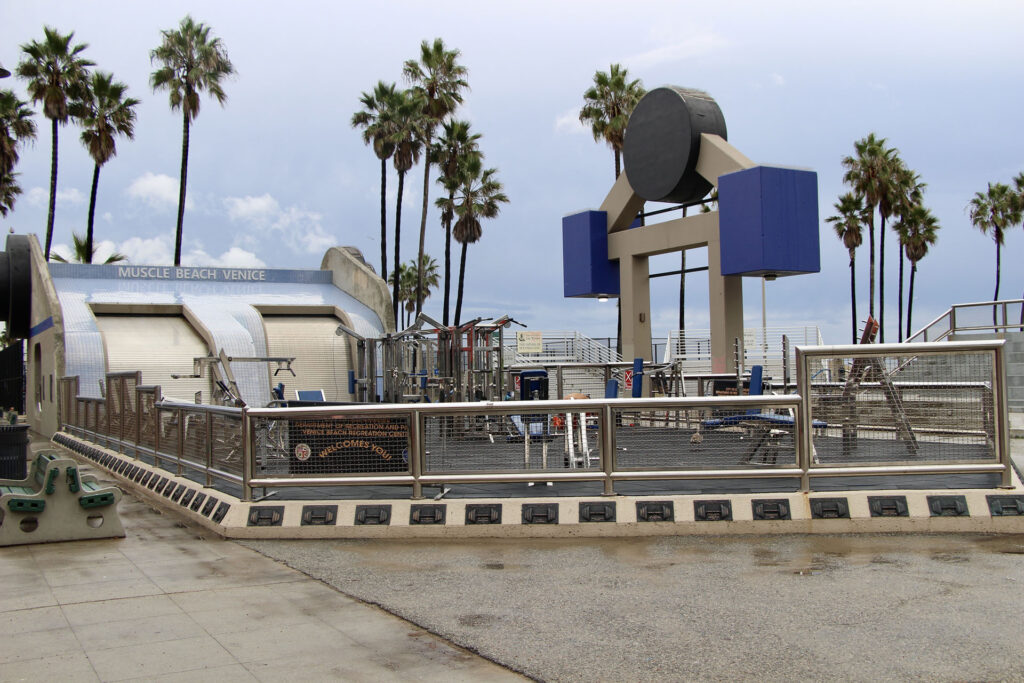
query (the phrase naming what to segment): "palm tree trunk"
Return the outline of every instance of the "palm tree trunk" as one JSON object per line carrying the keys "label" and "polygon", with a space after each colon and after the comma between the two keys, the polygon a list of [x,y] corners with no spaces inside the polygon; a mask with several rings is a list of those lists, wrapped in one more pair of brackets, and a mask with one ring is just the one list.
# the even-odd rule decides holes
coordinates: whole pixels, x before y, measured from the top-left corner
{"label": "palm tree trunk", "polygon": [[879,343],[885,343],[884,324],[884,300],[885,252],[884,248],[885,240],[885,215],[881,215],[880,232],[879,261]]}
{"label": "palm tree trunk", "polygon": [[84,258],[85,263],[91,264],[94,251],[93,242],[94,220],[94,215],[100,170],[100,166],[97,162],[94,167],[94,172],[92,182],[87,226],[86,241],[86,248]]}
{"label": "palm tree trunk", "polygon": [[386,217],[386,158],[381,158],[381,193],[380,197],[381,217],[381,277],[386,283],[387,279],[387,240]]}
{"label": "palm tree trunk", "polygon": [[851,343],[857,344],[857,326],[858,322],[856,298],[855,263],[855,253],[853,249],[850,249],[851,291],[851,310],[852,314]]}
{"label": "palm tree trunk", "polygon": [[[999,299],[1000,278],[1001,272],[1001,247],[1000,242],[997,238],[1001,236],[997,232],[996,251],[996,276],[995,291],[993,301],[998,301]],[[995,306],[993,306],[993,324],[997,326],[997,311]],[[993,332],[998,334],[998,327]]]}
{"label": "palm tree trunk", "polygon": [[461,245],[460,265],[456,304],[454,319],[455,328],[459,326],[461,319],[461,311],[462,307],[466,257],[467,247],[467,243],[463,242]]}
{"label": "palm tree trunk", "polygon": [[686,278],[686,249],[681,251],[680,285],[679,292],[679,312],[678,323],[680,332],[685,330],[685,300]]}
{"label": "palm tree trunk", "polygon": [[424,148],[424,175],[421,220],[416,268],[417,272],[417,285],[415,291],[415,313],[417,317],[422,312],[424,280],[423,263],[425,244],[425,235],[429,193],[430,148],[431,136],[432,131],[428,130]]}
{"label": "palm tree trunk", "polygon": [[[449,321],[450,304],[451,254],[451,241],[452,237],[451,230],[451,220],[445,221],[445,272],[444,274],[445,286],[443,308],[443,316],[442,320],[444,325],[448,327]],[[450,198],[452,204],[454,201],[454,194],[450,192]]]}
{"label": "palm tree trunk", "polygon": [[1000,279],[1001,269],[1001,248],[998,240],[996,243],[996,270],[995,289],[993,301],[998,301],[999,299]]}
{"label": "palm tree trunk", "polygon": [[912,265],[909,281],[909,286],[907,304],[907,320],[906,333],[908,340],[912,334],[912,307],[913,301],[914,285],[917,268],[917,261],[911,261]]}
{"label": "palm tree trunk", "polygon": [[874,205],[869,207],[870,212],[869,217],[869,311],[869,315],[874,319],[875,311],[875,245],[874,222]]}
{"label": "palm tree trunk", "polygon": [[395,316],[395,323],[396,327],[400,324],[399,297],[399,277],[398,277],[400,262],[400,239],[401,207],[402,197],[404,190],[404,179],[405,171],[399,172],[399,181],[396,205],[396,216],[393,276],[394,274],[393,293],[393,304]]}
{"label": "palm tree trunk", "polygon": [[182,157],[180,174],[179,197],[176,232],[174,266],[180,266],[181,260],[182,234],[183,232],[183,219],[186,195],[187,175],[187,168],[189,144],[189,120],[186,108],[183,106],[183,130]]}
{"label": "palm tree trunk", "polygon": [[903,305],[904,301],[903,297],[904,285],[904,246],[901,240],[899,251],[899,281],[898,285],[899,289],[898,326],[898,341],[903,342]]}
{"label": "palm tree trunk", "polygon": [[621,165],[620,152],[618,149],[614,149],[615,178],[617,180],[621,172]]}
{"label": "palm tree trunk", "polygon": [[51,165],[50,191],[44,259],[48,262],[50,253],[52,240],[55,211],[55,204],[57,180],[58,158],[58,122],[55,117],[52,121],[52,142]]}

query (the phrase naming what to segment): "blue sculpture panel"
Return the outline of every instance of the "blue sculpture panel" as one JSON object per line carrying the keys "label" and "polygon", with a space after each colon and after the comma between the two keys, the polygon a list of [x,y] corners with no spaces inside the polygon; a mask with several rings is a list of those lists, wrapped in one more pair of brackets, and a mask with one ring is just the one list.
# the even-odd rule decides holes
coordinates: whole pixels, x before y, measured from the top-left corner
{"label": "blue sculpture panel", "polygon": [[817,177],[814,171],[762,166],[752,168],[724,175],[719,178],[719,211],[721,250],[721,267],[723,275],[763,276],[768,275],[780,276],[820,272]]}
{"label": "blue sculpture panel", "polygon": [[577,297],[618,296],[620,291],[618,261],[608,261],[608,236],[607,213],[603,211],[585,211],[564,217],[562,223],[564,297]]}

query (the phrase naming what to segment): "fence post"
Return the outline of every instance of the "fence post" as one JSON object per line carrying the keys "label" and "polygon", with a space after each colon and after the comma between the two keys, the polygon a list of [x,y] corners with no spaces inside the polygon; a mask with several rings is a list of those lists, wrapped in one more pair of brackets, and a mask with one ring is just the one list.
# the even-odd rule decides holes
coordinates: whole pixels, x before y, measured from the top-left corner
{"label": "fence post", "polygon": [[251,421],[248,412],[248,407],[242,406],[242,432],[241,436],[243,453],[242,474],[242,502],[251,502],[252,498],[252,490],[250,483],[252,476],[254,455],[250,438],[251,430]]}
{"label": "fence post", "polygon": [[183,456],[184,444],[186,431],[185,426],[186,415],[181,408],[176,409],[177,417],[177,428],[178,434],[176,454],[177,458],[177,465],[176,472],[177,476],[182,476],[184,469],[182,460]]}
{"label": "fence post", "polygon": [[209,487],[213,485],[213,479],[210,471],[213,463],[213,445],[214,441],[213,436],[214,431],[213,428],[214,414],[208,411],[205,415],[205,421],[206,455],[205,459],[206,465],[206,481],[205,486]]}
{"label": "fence post", "polygon": [[413,488],[412,499],[418,500],[423,498],[420,478],[425,467],[425,450],[423,436],[423,414],[417,410],[413,410],[409,417],[410,425],[409,462],[413,479]]}
{"label": "fence post", "polygon": [[138,385],[136,385],[135,398],[135,432],[134,436],[135,450],[135,459],[138,460],[140,456],[139,453],[139,447],[141,443],[142,425],[141,411],[142,403],[142,394],[137,390]]}
{"label": "fence post", "polygon": [[607,403],[600,412],[599,431],[601,435],[601,464],[605,475],[603,483],[603,496],[615,496],[613,477],[615,462],[615,418],[612,406]]}
{"label": "fence post", "polygon": [[1000,487],[1005,488],[1013,488],[1012,466],[1008,435],[1008,417],[1007,413],[1008,399],[1006,382],[1005,345],[1005,340],[993,351],[993,379],[995,411],[995,446],[999,462],[1003,465]]}
{"label": "fence post", "polygon": [[798,467],[802,470],[801,479],[801,492],[810,493],[810,481],[809,472],[811,464],[813,450],[812,419],[809,360],[804,351],[798,346],[796,350],[797,378],[797,387],[800,398],[797,420],[798,425],[796,438],[794,443],[797,450]]}

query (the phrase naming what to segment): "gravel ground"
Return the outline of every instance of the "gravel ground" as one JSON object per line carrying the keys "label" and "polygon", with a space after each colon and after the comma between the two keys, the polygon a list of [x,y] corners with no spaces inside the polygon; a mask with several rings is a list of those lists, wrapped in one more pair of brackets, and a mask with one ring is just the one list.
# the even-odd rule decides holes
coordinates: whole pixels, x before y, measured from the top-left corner
{"label": "gravel ground", "polygon": [[678,537],[632,539],[529,539],[417,541],[250,541],[243,544],[327,583],[345,593],[384,608],[514,670],[548,681],[841,679],[848,680],[1024,680],[1024,537],[1020,536],[868,536]]}

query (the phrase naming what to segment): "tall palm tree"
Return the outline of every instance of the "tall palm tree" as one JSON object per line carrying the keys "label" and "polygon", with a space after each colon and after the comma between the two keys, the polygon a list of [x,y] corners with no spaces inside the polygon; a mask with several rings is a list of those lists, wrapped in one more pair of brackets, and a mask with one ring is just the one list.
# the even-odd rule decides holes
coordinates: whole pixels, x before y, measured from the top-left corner
{"label": "tall palm tree", "polygon": [[11,173],[19,159],[19,150],[30,140],[35,140],[37,130],[32,111],[26,102],[19,100],[12,90],[0,90],[0,173]]}
{"label": "tall palm tree", "polygon": [[[636,105],[646,92],[640,79],[629,80],[627,69],[618,64],[612,63],[608,72],[597,71],[593,77],[594,84],[584,92],[584,104],[579,115],[580,122],[585,124],[589,123],[595,140],[604,140],[613,149],[615,178],[618,179],[621,171],[621,155],[624,143],[625,130],[629,117]],[[622,326],[621,313],[621,300],[617,299],[616,306],[617,310],[616,353],[621,354],[621,330]],[[680,290],[680,310],[684,307],[685,284],[681,281]],[[685,272],[680,275],[685,279]]]}
{"label": "tall palm tree", "polygon": [[386,161],[393,156],[395,146],[391,139],[393,131],[390,130],[392,119],[388,113],[395,105],[397,94],[395,84],[379,81],[371,93],[363,92],[360,99],[363,109],[352,116],[351,125],[356,128],[363,127],[363,142],[372,146],[375,154],[381,163],[381,183],[380,202],[381,224],[381,278],[388,282],[387,257],[386,190]]}
{"label": "tall palm tree", "polygon": [[908,210],[905,216],[901,220],[904,224],[906,257],[911,263],[911,270],[907,303],[907,313],[906,334],[908,339],[912,333],[912,310],[914,285],[917,269],[917,264],[927,253],[930,246],[935,244],[939,227],[938,221],[930,211],[920,204],[916,204]]}
{"label": "tall palm tree", "polygon": [[457,199],[455,213],[458,218],[455,224],[453,234],[455,238],[461,245],[460,270],[454,321],[455,327],[460,324],[463,299],[467,246],[479,240],[482,235],[480,218],[496,218],[500,211],[500,204],[510,201],[504,193],[502,183],[496,179],[497,170],[493,168],[484,169],[482,165],[482,157],[478,155],[470,158],[466,165],[466,172]]}
{"label": "tall palm tree", "polygon": [[27,81],[27,89],[32,102],[43,102],[43,115],[51,120],[51,160],[50,191],[44,257],[48,261],[51,247],[55,211],[58,159],[58,126],[66,124],[74,115],[74,102],[82,98],[87,87],[89,68],[93,63],[80,55],[89,46],[84,43],[72,45],[74,32],[63,35],[53,28],[44,26],[44,39],[21,45],[23,56],[16,69],[17,76]]}
{"label": "tall palm tree", "polygon": [[843,180],[856,193],[862,197],[868,210],[869,256],[869,315],[874,318],[875,314],[875,236],[874,213],[884,189],[884,179],[888,171],[887,167],[889,162],[885,138],[877,138],[873,132],[866,137],[854,143],[855,155],[845,157],[842,161],[842,165],[845,170]]}
{"label": "tall palm tree", "polygon": [[878,198],[878,211],[880,219],[879,232],[879,260],[878,281],[879,303],[879,342],[885,342],[885,250],[886,222],[904,201],[904,194],[910,189],[903,186],[907,179],[906,168],[896,149],[886,147],[884,151],[881,181],[881,191]]}
{"label": "tall palm tree", "polygon": [[594,76],[594,84],[584,92],[584,105],[580,111],[579,120],[585,124],[589,123],[595,140],[604,140],[612,149],[614,154],[615,176],[617,179],[621,170],[621,152],[623,147],[625,131],[629,116],[636,105],[646,92],[640,79],[629,80],[627,69],[618,64],[611,64],[609,72],[597,71]]}
{"label": "tall palm tree", "polygon": [[[88,243],[86,238],[73,232],[73,252],[70,260],[63,257],[55,252],[53,255],[53,260],[65,263],[74,263],[91,264],[96,251],[95,247]],[[127,261],[127,256],[118,252],[113,252],[104,261],[104,265]]]}
{"label": "tall palm tree", "polygon": [[182,110],[183,120],[182,156],[180,174],[174,265],[180,265],[183,221],[186,192],[190,126],[200,112],[200,95],[205,91],[223,106],[227,98],[221,82],[236,72],[219,38],[211,38],[211,28],[196,22],[187,14],[177,29],[163,30],[161,44],[150,52],[151,63],[160,63],[159,67],[151,74],[150,83],[154,92],[163,89],[169,91],[169,101],[172,111]]}
{"label": "tall palm tree", "polygon": [[444,122],[440,138],[432,145],[431,156],[440,169],[440,175],[437,181],[447,192],[447,196],[438,198],[435,204],[441,212],[441,218],[445,231],[443,323],[446,327],[449,323],[451,278],[451,248],[452,226],[455,214],[455,196],[458,189],[462,184],[462,178],[467,161],[473,155],[481,155],[478,145],[481,134],[470,132],[470,123],[466,121],[449,120]]}
{"label": "tall palm tree", "polygon": [[856,193],[849,192],[840,196],[839,201],[833,204],[837,214],[826,219],[826,221],[832,223],[836,235],[848,250],[851,282],[850,288],[851,294],[851,343],[856,343],[858,322],[856,298],[855,259],[856,249],[863,244],[863,226],[867,219],[867,212],[860,197]]}
{"label": "tall palm tree", "polygon": [[13,208],[16,201],[17,196],[21,194],[22,190],[16,179],[19,173],[0,173],[0,216],[6,217]]}
{"label": "tall palm tree", "polygon": [[[422,40],[420,60],[409,60],[404,63],[403,74],[421,96],[423,108],[423,121],[424,149],[430,150],[433,134],[437,126],[463,102],[462,91],[469,88],[466,78],[468,70],[456,62],[461,53],[458,49],[447,50],[441,38],[435,38],[432,44]],[[426,225],[429,194],[429,174],[432,161],[431,155],[427,154],[425,160],[421,219],[417,260],[417,289],[420,293],[417,297],[417,316],[421,310],[425,275],[423,271]]]}
{"label": "tall palm tree", "polygon": [[86,263],[90,263],[93,252],[94,217],[100,168],[116,154],[116,136],[121,135],[133,140],[136,115],[134,108],[140,101],[126,96],[127,86],[123,83],[114,81],[112,74],[98,71],[92,75],[88,96],[82,101],[82,113],[81,118],[84,128],[80,138],[95,163],[90,196],[85,249]]}
{"label": "tall palm tree", "polygon": [[1012,190],[1008,185],[1000,183],[989,183],[986,193],[977,192],[967,207],[972,224],[984,234],[991,234],[996,246],[996,272],[994,301],[999,300],[999,293],[1001,270],[1001,248],[1004,242],[1005,229],[1021,222],[1022,210]]}
{"label": "tall palm tree", "polygon": [[[391,131],[390,140],[395,146],[393,165],[398,173],[399,179],[396,207],[394,257],[394,268],[397,272],[400,262],[401,214],[405,175],[419,159],[422,149],[422,96],[412,89],[397,93],[393,108],[387,112],[387,125]],[[395,325],[399,325],[399,280],[393,280],[393,304],[395,311]]]}
{"label": "tall palm tree", "polygon": [[[439,283],[439,278],[438,265],[435,259],[424,253],[420,268],[414,268],[414,272],[416,276],[415,288],[414,292],[420,292],[421,300],[417,302],[415,310],[417,315],[422,311],[423,304],[430,295],[432,290],[438,287]],[[419,284],[420,273],[423,277],[422,288],[420,288]]]}
{"label": "tall palm tree", "polygon": [[898,220],[892,227],[897,234],[899,247],[898,316],[898,341],[903,342],[904,298],[904,269],[906,241],[909,235],[904,219],[908,212],[923,201],[923,194],[926,184],[920,181],[920,176],[902,164],[896,179],[899,190],[899,203],[895,210]]}

